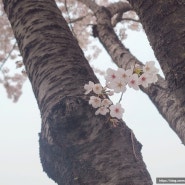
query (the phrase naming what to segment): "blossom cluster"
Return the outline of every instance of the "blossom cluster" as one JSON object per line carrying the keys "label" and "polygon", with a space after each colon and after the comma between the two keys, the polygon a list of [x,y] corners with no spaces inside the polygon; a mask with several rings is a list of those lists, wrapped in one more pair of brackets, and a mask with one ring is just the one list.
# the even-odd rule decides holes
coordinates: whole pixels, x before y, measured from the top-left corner
{"label": "blossom cluster", "polygon": [[131,69],[125,70],[122,68],[118,68],[118,70],[114,70],[109,68],[107,71],[107,74],[105,78],[106,80],[107,87],[114,90],[114,92],[118,93],[121,92],[125,92],[126,90],[126,85],[128,84],[129,87],[135,89],[135,90],[139,90],[139,85],[141,85],[144,87],[148,87],[149,84],[154,83],[158,80],[157,75],[157,74],[159,70],[154,66],[154,62],[152,61],[148,62],[146,62],[146,64],[142,67],[135,65],[137,66],[132,66]]}
{"label": "blossom cluster", "polygon": [[107,95],[110,96],[114,94],[115,93],[122,93],[122,94],[126,91],[126,87],[127,85],[131,88],[136,89],[134,90],[139,90],[139,86],[141,85],[144,87],[148,87],[149,84],[154,83],[158,80],[157,76],[158,70],[154,65],[154,61],[149,61],[151,62],[146,62],[146,63],[143,67],[139,66],[136,65],[131,67],[130,69],[126,70],[122,68],[118,68],[117,70],[111,69],[107,69],[105,78],[106,82],[106,86],[102,87],[99,83],[95,84],[91,81],[89,81],[89,83],[84,85],[85,93],[86,95],[92,92],[92,93],[96,94],[94,96],[90,96],[89,104],[93,106],[92,107],[97,109],[95,113],[95,115],[101,114],[102,115],[106,115],[108,112],[112,118],[121,119],[124,112],[124,110],[121,106],[120,101],[114,105],[108,98],[107,100]]}
{"label": "blossom cluster", "polygon": [[100,115],[105,115],[110,112],[111,117],[115,117],[121,120],[124,109],[122,108],[120,103],[118,103],[115,105],[113,105],[111,101],[108,99],[107,99],[105,95],[111,95],[112,91],[107,90],[107,88],[105,87],[103,88],[100,83],[95,84],[92,82],[90,80],[88,84],[85,84],[84,89],[86,90],[85,94],[89,94],[92,91],[94,91],[92,92],[98,96],[90,96],[89,104],[92,105],[93,108],[97,108],[95,115],[102,114]]}

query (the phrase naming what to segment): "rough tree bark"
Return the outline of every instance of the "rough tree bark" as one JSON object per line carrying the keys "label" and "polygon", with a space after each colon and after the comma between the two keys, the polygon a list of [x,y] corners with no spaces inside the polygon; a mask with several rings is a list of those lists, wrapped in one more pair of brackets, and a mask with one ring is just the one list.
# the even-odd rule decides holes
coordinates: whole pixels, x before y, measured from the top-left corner
{"label": "rough tree bark", "polygon": [[85,58],[74,37],[73,37],[54,0],[42,0],[38,1],[28,0],[3,0],[5,10],[9,19],[20,49],[24,64],[40,109],[42,120],[42,127],[40,135],[40,156],[44,171],[56,182],[60,185],[136,185],[152,185],[150,176],[147,171],[141,155],[141,145],[136,139],[132,131],[121,121],[120,126],[116,128],[112,127],[107,116],[94,116],[94,110],[88,104],[87,98],[84,97],[83,85],[90,80],[96,83],[98,82],[93,72]]}
{"label": "rough tree bark", "polygon": [[141,22],[143,26],[156,56],[164,73],[169,89],[173,95],[173,99],[169,102],[169,106],[175,103],[177,105],[175,110],[171,116],[174,120],[171,125],[181,139],[185,145],[185,124],[184,120],[185,110],[184,106],[185,104],[185,62],[185,18],[184,14],[185,10],[185,2],[182,0],[172,0],[168,1],[158,0],[151,0],[147,1],[141,0],[128,0],[140,18]]}
{"label": "rough tree bark", "polygon": [[[97,35],[96,35],[99,39],[101,43],[109,54],[112,59],[114,63],[118,65],[118,67],[128,68],[134,64],[142,65],[141,61],[137,60],[124,45],[119,39],[116,34],[111,23],[111,19],[117,12],[122,14],[132,9],[132,7],[127,3],[120,2],[112,4],[108,7],[100,7],[94,2],[90,0],[77,0],[84,4],[93,11],[97,19],[97,23],[94,27],[96,30]],[[185,129],[180,129],[183,127],[177,125],[184,125],[185,116],[184,111],[184,106],[179,104],[175,97],[175,92],[171,91],[167,84],[167,81],[160,76],[159,77],[158,83],[150,85],[148,88],[141,88],[142,91],[147,94],[158,110],[160,114],[164,117],[169,125],[179,137],[184,145],[185,143]]]}

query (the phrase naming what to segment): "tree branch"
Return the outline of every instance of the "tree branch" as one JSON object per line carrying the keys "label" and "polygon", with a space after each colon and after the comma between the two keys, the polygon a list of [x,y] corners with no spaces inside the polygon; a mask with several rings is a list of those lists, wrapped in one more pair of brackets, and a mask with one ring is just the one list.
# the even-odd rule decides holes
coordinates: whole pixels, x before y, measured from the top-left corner
{"label": "tree branch", "polygon": [[121,13],[122,14],[128,11],[134,10],[133,9],[130,5],[129,3],[119,2],[115,3],[110,4],[107,8],[106,6],[107,10],[109,10],[111,14],[111,16],[113,16],[118,13]]}
{"label": "tree branch", "polygon": [[75,23],[79,21],[81,21],[86,17],[88,16],[86,15],[84,16],[82,16],[78,18],[75,19],[71,19],[67,22],[70,23]]}
{"label": "tree branch", "polygon": [[[141,88],[142,91],[147,94],[158,110],[163,117],[165,118],[169,125],[175,132],[179,137],[184,145],[185,143],[185,135],[184,130],[180,130],[174,126],[177,125],[185,125],[184,121],[185,119],[185,114],[181,113],[184,112],[184,107],[180,107],[174,99],[174,94],[168,88],[167,82],[160,76],[159,75],[159,79],[156,84],[152,84],[150,87],[146,88]],[[115,33],[111,25],[110,14],[108,13],[106,8],[99,7],[99,9],[96,8],[96,12],[94,12],[95,15],[97,19],[97,35],[100,41],[104,47],[111,57],[114,63],[116,63],[118,67],[127,68],[134,64],[143,65],[141,61],[137,60],[123,44],[119,39]],[[89,0],[86,0],[86,5],[88,1]],[[178,108],[178,112],[176,111]]]}
{"label": "tree branch", "polygon": [[14,50],[16,46],[16,42],[17,44],[16,40],[15,43],[14,43],[12,48],[9,52],[7,56],[2,62],[0,66],[0,72],[7,61]]}
{"label": "tree branch", "polygon": [[75,33],[72,25],[70,24],[72,23],[69,13],[67,4],[67,0],[65,0],[64,4],[65,6],[66,11],[68,16],[69,21],[69,25],[72,32],[76,39],[76,34]]}
{"label": "tree branch", "polygon": [[130,18],[122,18],[121,21],[131,21],[140,23],[140,20],[138,20]]}
{"label": "tree branch", "polygon": [[99,9],[99,7],[94,1],[88,0],[77,0],[80,2],[85,5],[91,10],[92,10],[93,14],[94,13]]}

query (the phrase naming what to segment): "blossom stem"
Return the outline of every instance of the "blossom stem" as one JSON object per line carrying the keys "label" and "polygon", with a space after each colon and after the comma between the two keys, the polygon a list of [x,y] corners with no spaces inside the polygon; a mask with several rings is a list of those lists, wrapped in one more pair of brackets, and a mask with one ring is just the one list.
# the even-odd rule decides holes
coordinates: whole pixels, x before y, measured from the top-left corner
{"label": "blossom stem", "polygon": [[124,91],[123,93],[122,91],[121,96],[119,100],[119,104],[121,102],[123,95]]}

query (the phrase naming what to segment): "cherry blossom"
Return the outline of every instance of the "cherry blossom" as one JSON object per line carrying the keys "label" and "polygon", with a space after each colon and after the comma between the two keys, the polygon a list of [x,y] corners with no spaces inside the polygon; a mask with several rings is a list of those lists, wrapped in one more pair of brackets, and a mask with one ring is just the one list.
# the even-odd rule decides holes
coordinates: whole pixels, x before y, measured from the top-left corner
{"label": "cherry blossom", "polygon": [[106,115],[109,111],[109,109],[107,107],[103,106],[101,107],[99,107],[95,113],[95,115],[101,114],[102,115]]}
{"label": "cherry blossom", "polygon": [[138,76],[137,74],[134,74],[129,78],[128,85],[130,88],[134,88],[135,90],[139,90]]}
{"label": "cherry blossom", "polygon": [[112,82],[112,81],[117,79],[117,71],[110,68],[108,68],[106,72],[106,75],[105,80],[108,82],[106,83],[111,82]]}
{"label": "cherry blossom", "polygon": [[140,85],[141,85],[146,88],[146,86],[147,88],[150,82],[151,84],[151,76],[145,73],[143,73],[139,78],[139,82],[138,80],[139,84]]}
{"label": "cherry blossom", "polygon": [[123,68],[118,68],[117,73],[119,78],[125,81],[125,83],[127,83],[129,79],[129,78],[132,74],[133,73],[133,69],[124,70]]}
{"label": "cherry blossom", "polygon": [[108,107],[113,103],[108,99],[103,99],[101,103],[101,106]]}
{"label": "cherry blossom", "polygon": [[125,81],[119,79],[114,81],[113,81],[110,87],[112,87],[110,88],[115,90],[113,91],[117,93],[124,92],[126,91],[126,85]]}
{"label": "cherry blossom", "polygon": [[143,72],[151,74],[156,74],[160,71],[154,66],[155,64],[155,62],[153,61],[148,61],[150,62],[146,62],[145,66],[143,66]]}
{"label": "cherry blossom", "polygon": [[84,85],[84,89],[87,91],[83,94],[87,94],[86,95],[90,93],[92,90],[94,86],[94,83],[91,81],[89,81],[89,83]]}
{"label": "cherry blossom", "polygon": [[141,75],[143,71],[141,66],[140,66],[136,64],[134,68],[133,69],[133,73],[137,74],[139,77]]}
{"label": "cherry blossom", "polygon": [[151,75],[151,83],[156,83],[158,81],[158,77],[157,74],[153,74],[155,75]]}
{"label": "cherry blossom", "polygon": [[90,105],[91,103],[92,107],[97,108],[101,106],[101,99],[100,98],[95,96],[91,96],[89,102]]}
{"label": "cherry blossom", "polygon": [[124,111],[124,109],[122,108],[120,103],[115,104],[117,105],[112,105],[108,108],[110,108],[110,115],[113,117],[117,117],[115,118],[121,119]]}
{"label": "cherry blossom", "polygon": [[102,84],[94,84],[93,88],[93,92],[96,94],[101,94],[103,89],[101,85]]}
{"label": "cherry blossom", "polygon": [[124,112],[124,110],[121,106],[120,102],[122,98],[122,95],[118,103],[114,105],[112,103],[109,99],[106,98],[106,95],[110,96],[114,94],[114,93],[118,93],[122,92],[122,94],[126,91],[126,85],[136,90],[139,90],[139,85],[141,85],[146,88],[149,84],[154,83],[158,80],[157,74],[158,70],[155,66],[153,62],[147,62],[145,66],[144,67],[138,66],[140,65],[131,66],[131,69],[125,70],[121,68],[119,68],[115,70],[109,68],[107,71],[105,79],[106,79],[106,85],[107,86],[103,87],[99,83],[95,84],[93,82],[89,81],[89,83],[84,86],[85,91],[86,90],[85,94],[87,94],[92,91],[94,91],[92,92],[98,96],[91,96],[89,102],[92,106],[92,107],[97,108],[95,115],[105,115],[110,112],[110,117],[111,115],[110,121],[112,122],[113,126],[117,126],[119,119],[121,119]]}

